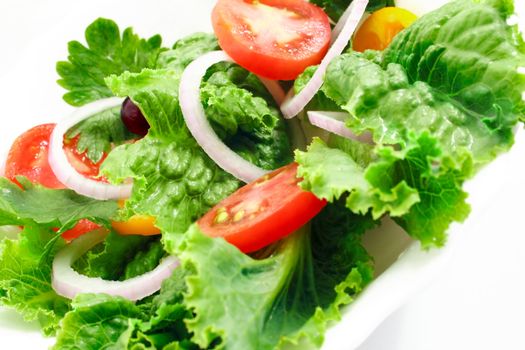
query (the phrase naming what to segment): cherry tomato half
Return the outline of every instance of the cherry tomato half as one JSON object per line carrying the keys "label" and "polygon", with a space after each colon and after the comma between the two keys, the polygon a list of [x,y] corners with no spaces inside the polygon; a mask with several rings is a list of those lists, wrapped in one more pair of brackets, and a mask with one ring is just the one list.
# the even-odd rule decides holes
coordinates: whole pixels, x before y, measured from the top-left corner
{"label": "cherry tomato half", "polygon": [[241,188],[213,208],[198,221],[199,228],[206,234],[212,237],[222,237],[244,252],[252,252],[260,249],[288,235],[302,226],[319,213],[322,208],[326,205],[326,201],[319,199],[311,193],[303,190],[297,184],[302,180],[296,177],[297,163],[292,163],[269,174]]}
{"label": "cherry tomato half", "polygon": [[387,7],[375,12],[366,19],[356,34],[353,43],[353,50],[362,52],[368,49],[377,50],[384,50],[398,33],[413,23],[418,17],[409,11],[398,7]]}
{"label": "cherry tomato half", "polygon": [[[43,124],[34,127],[25,132],[16,139],[11,147],[6,161],[5,176],[9,179],[18,184],[15,177],[21,175],[27,177],[31,182],[38,183],[48,188],[59,189],[66,188],[55,176],[48,162],[49,143],[50,137],[56,124]],[[98,175],[100,162],[96,164],[89,160],[85,154],[79,154],[76,149],[77,139],[64,142],[64,150],[70,162],[77,171],[91,177]],[[80,220],[74,228],[61,234],[65,240],[71,240],[76,238],[83,234],[93,230],[99,228],[100,226],[87,220]]]}
{"label": "cherry tomato half", "polygon": [[327,52],[330,41],[331,30],[328,17],[322,9],[304,0],[219,0],[212,12],[212,24],[222,49],[231,56],[236,63],[254,73],[270,79],[281,80],[293,80],[308,67],[319,63]]}
{"label": "cherry tomato half", "polygon": [[160,229],[155,226],[155,218],[150,216],[137,214],[133,216],[128,220],[123,222],[117,221],[112,221],[111,224],[114,230],[118,233],[122,235],[156,235],[161,233]]}

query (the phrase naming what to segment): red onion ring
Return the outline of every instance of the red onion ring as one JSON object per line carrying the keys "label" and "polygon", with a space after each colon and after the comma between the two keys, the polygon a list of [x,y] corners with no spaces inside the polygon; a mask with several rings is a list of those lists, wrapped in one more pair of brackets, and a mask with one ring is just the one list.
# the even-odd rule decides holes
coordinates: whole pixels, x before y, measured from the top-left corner
{"label": "red onion ring", "polygon": [[154,293],[160,289],[162,281],[171,276],[174,269],[179,266],[179,261],[173,256],[165,257],[155,269],[142,275],[123,281],[110,281],[99,278],[93,278],[82,275],[73,270],[71,265],[91,248],[105,239],[109,232],[104,229],[98,229],[90,232],[74,240],[64,248],[57,253],[52,264],[52,288],[60,295],[72,299],[78,294],[85,293],[103,293],[116,296],[120,296],[134,301],[139,300]]}
{"label": "red onion ring", "polygon": [[69,116],[61,121],[56,125],[50,138],[49,153],[49,163],[56,177],[62,184],[80,194],[93,198],[102,200],[127,198],[131,195],[132,184],[114,185],[93,180],[85,177],[77,172],[69,162],[63,150],[63,140],[64,136],[70,128],[82,121],[102,111],[118,106],[122,104],[123,98],[111,97],[113,98],[102,99],[88,104],[77,109]]}
{"label": "red onion ring", "polygon": [[247,183],[255,180],[265,175],[268,171],[253,164],[244,159],[232,150],[220,140],[211,126],[206,117],[204,109],[200,101],[200,88],[201,82],[208,68],[214,64],[224,61],[234,62],[224,51],[213,51],[201,56],[188,65],[182,75],[179,88],[179,103],[187,126],[193,136],[202,148],[213,161],[223,169],[237,178]]}
{"label": "red onion ring", "polygon": [[280,107],[284,117],[289,119],[294,117],[301,112],[314,96],[323,84],[323,77],[330,62],[337,56],[341,54],[351,38],[364,14],[369,0],[354,0],[336,25],[332,34],[332,45],[318,67],[311,79],[299,93],[293,97],[286,100]]}
{"label": "red onion ring", "polygon": [[348,113],[342,112],[309,111],[308,110],[307,114],[311,124],[318,127],[345,138],[352,139],[361,142],[361,143],[374,144],[371,133],[366,132],[359,135],[354,134],[350,129],[346,127],[344,120],[349,117]]}

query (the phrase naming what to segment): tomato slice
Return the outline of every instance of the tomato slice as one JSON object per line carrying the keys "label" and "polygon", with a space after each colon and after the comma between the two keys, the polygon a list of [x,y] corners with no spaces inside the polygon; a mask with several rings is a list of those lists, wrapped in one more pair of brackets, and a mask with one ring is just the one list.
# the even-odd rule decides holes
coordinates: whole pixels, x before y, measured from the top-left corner
{"label": "tomato slice", "polygon": [[198,225],[203,232],[212,237],[222,237],[244,252],[252,252],[260,249],[288,235],[302,226],[319,213],[322,208],[326,205],[326,201],[318,199],[315,195],[301,189],[297,184],[302,180],[297,177],[297,163],[292,163],[269,174],[243,187],[221,202],[213,208],[198,221]]}
{"label": "tomato slice", "polygon": [[117,221],[112,221],[111,225],[116,232],[122,235],[142,235],[147,236],[160,234],[161,232],[155,225],[155,218],[151,216],[137,214],[133,216],[128,220],[123,222]]}
{"label": "tomato slice", "polygon": [[304,0],[219,0],[212,12],[212,21],[214,30],[222,49],[232,57],[235,62],[254,73],[270,79],[279,80],[293,80],[309,66],[319,64],[329,48],[331,30],[328,17],[322,9]]}
{"label": "tomato slice", "polygon": [[362,52],[368,49],[377,50],[384,50],[398,33],[409,26],[417,19],[416,15],[409,11],[398,7],[386,7],[375,12],[368,17],[356,33],[353,43],[353,50]]}
{"label": "tomato slice", "polygon": [[[49,143],[50,137],[56,124],[43,124],[34,127],[25,132],[16,139],[11,147],[6,160],[5,175],[7,178],[20,185],[16,180],[16,176],[22,175],[26,177],[31,181],[52,189],[61,189],[65,187],[55,176],[48,162]],[[78,172],[93,178],[98,175],[100,163],[95,164],[84,154],[79,154],[76,149],[78,139],[74,139],[69,141],[64,142],[64,149],[70,162]],[[100,226],[87,220],[81,220],[74,228],[63,233],[64,239],[71,240],[83,234],[93,230],[99,228]]]}
{"label": "tomato slice", "polygon": [[16,139],[11,147],[6,160],[5,176],[11,180],[18,184],[15,177],[21,175],[26,177],[31,181],[37,183],[49,188],[64,188],[64,185],[59,182],[49,165],[48,161],[49,139],[56,124],[43,124],[34,127],[25,132]]}

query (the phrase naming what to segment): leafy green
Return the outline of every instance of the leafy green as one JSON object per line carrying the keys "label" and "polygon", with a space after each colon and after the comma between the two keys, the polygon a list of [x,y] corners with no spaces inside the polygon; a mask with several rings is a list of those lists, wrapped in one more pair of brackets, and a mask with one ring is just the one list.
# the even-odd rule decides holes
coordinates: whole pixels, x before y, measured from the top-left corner
{"label": "leafy green", "polygon": [[[115,280],[126,279],[149,271],[156,267],[160,259],[164,253],[155,261],[150,262],[149,254],[157,255],[157,248],[154,247],[150,254],[151,245],[154,241],[158,242],[158,239],[145,236],[136,235],[122,236],[112,232],[103,242],[96,246],[85,254],[75,263],[74,267],[78,272],[91,277],[100,277],[107,280]],[[130,271],[141,272],[136,274]],[[155,266],[151,266],[153,262]]]}
{"label": "leafy green", "polygon": [[502,134],[514,125],[518,116],[523,117],[525,110],[522,94],[525,88],[525,75],[518,73],[518,67],[525,65],[525,46],[516,28],[507,25],[506,20],[513,12],[513,0],[469,0],[450,3],[418,20],[408,29],[396,37],[384,54],[383,68],[392,63],[400,64],[404,69],[410,82],[423,81],[445,95],[446,100],[454,102],[468,114],[474,115],[485,123],[489,129]]}
{"label": "leafy green", "polygon": [[[308,153],[298,153],[296,158],[301,165],[298,173],[304,177],[303,187],[330,200],[348,194],[347,207],[353,211],[363,213],[370,209],[375,218],[388,213],[425,247],[444,244],[447,227],[454,221],[462,221],[468,215],[469,207],[466,203],[466,194],[462,189],[464,181],[473,176],[476,170],[512,146],[514,139],[514,127],[525,110],[521,95],[525,88],[525,76],[518,74],[517,67],[525,65],[524,44],[515,35],[515,29],[506,24],[505,19],[512,11],[509,1],[504,0],[456,1],[421,18],[395,38],[390,47],[383,53],[372,51],[363,53],[350,52],[335,59],[329,66],[324,78],[324,83],[315,101],[320,101],[331,110],[342,110],[348,112],[346,126],[356,134],[370,132],[376,144],[372,152],[363,149],[356,151],[355,144],[342,150],[342,144],[330,149],[316,140]],[[302,87],[303,78],[298,80],[297,89]],[[338,107],[330,106],[325,100],[330,100]]]}
{"label": "leafy green", "polygon": [[113,146],[117,146],[129,140],[138,138],[138,136],[130,132],[121,120],[120,113],[120,106],[112,109],[104,111],[92,116],[76,125],[69,130],[66,135],[69,140],[78,136],[77,150],[80,154],[86,152],[87,157],[94,163],[98,163],[102,160],[104,153],[109,153]]}
{"label": "leafy green", "polygon": [[220,49],[216,38],[214,35],[206,33],[195,33],[179,40],[174,44],[172,49],[164,51],[160,54],[156,68],[168,68],[172,70],[176,70],[183,71],[186,66],[194,60],[207,52]]}
{"label": "leafy green", "polygon": [[109,220],[118,208],[117,203],[113,201],[100,201],[79,195],[70,190],[57,190],[49,189],[33,184],[25,178],[19,177],[17,179],[25,189],[19,187],[5,178],[0,178],[0,225],[23,225],[28,221],[59,228],[63,231],[72,227],[81,219],[88,219],[99,224],[109,226]]}
{"label": "leafy green", "polygon": [[[182,233],[212,206],[239,187],[240,182],[219,168],[203,151],[191,135],[185,124],[178,102],[178,85],[182,69],[161,68],[156,70],[146,69],[139,74],[125,73],[120,76],[111,76],[106,80],[116,95],[129,96],[139,107],[151,126],[149,133],[145,138],[135,143],[121,146],[114,150],[103,164],[101,170],[111,181],[120,181],[129,177],[134,179],[133,194],[126,204],[126,214],[140,213],[155,216],[158,227],[166,231]],[[262,85],[252,74],[231,65],[220,65],[210,71],[203,85],[203,105],[207,107],[207,115],[216,126],[217,131],[243,156],[254,161],[258,165],[268,169],[276,168],[289,162],[292,158],[283,122],[276,108],[260,97],[268,95]],[[189,45],[198,45],[195,50],[176,44],[176,49],[192,55],[203,48],[200,41],[184,40]],[[179,62],[183,62],[183,58],[179,57]]]}
{"label": "leafy green", "polygon": [[77,296],[72,303],[72,310],[66,314],[61,324],[61,328],[57,336],[57,342],[53,348],[57,349],[67,349],[90,350],[115,348],[116,349],[168,349],[172,348],[191,349],[199,349],[188,340],[189,335],[184,327],[183,319],[191,316],[182,303],[182,293],[187,289],[184,281],[185,275],[184,270],[180,269],[174,272],[173,276],[164,281],[160,293],[154,297],[137,304],[123,298],[101,294],[85,294]]}
{"label": "leafy green", "polygon": [[[310,2],[315,4],[323,8],[330,18],[335,21],[339,20],[343,13],[348,7],[352,2],[352,0],[310,0]],[[370,0],[367,9],[368,11],[372,12],[384,7],[389,6],[395,6],[394,0]]]}
{"label": "leafy green", "polygon": [[72,303],[73,311],[66,314],[62,321],[61,329],[57,336],[57,341],[54,348],[64,350],[69,349],[73,350],[104,349],[126,349],[131,335],[137,322],[141,316],[141,310],[130,301],[126,299],[118,297],[114,297],[102,294],[86,294],[77,296]]}
{"label": "leafy green", "polygon": [[161,37],[156,35],[146,40],[139,38],[130,27],[124,30],[121,37],[119,29],[115,22],[107,19],[99,18],[87,27],[85,34],[87,47],[76,41],[69,42],[68,47],[69,54],[68,61],[58,62],[56,68],[61,78],[58,83],[68,91],[64,96],[64,100],[71,105],[78,106],[106,97],[112,96],[111,90],[105,85],[104,78],[112,74],[120,74],[127,71],[132,72],[140,72],[143,68],[154,67],[161,51]]}
{"label": "leafy green", "polygon": [[21,225],[25,228],[17,240],[4,239],[0,244],[0,301],[2,305],[13,307],[23,315],[26,320],[38,320],[46,334],[53,333],[62,317],[69,309],[69,301],[57,295],[51,286],[51,265],[54,255],[65,243],[58,232],[62,232],[72,227],[81,219],[86,219],[105,225],[109,225],[109,219],[118,207],[115,202],[99,201],[81,196],[69,190],[53,190],[34,185],[27,179],[20,177],[16,179],[25,189],[20,188],[5,178],[0,178],[0,225]]}
{"label": "leafy green", "polygon": [[339,318],[339,307],[351,302],[354,296],[370,281],[372,274],[369,256],[360,244],[360,238],[364,231],[374,226],[374,221],[370,217],[354,215],[337,205],[330,205],[311,223],[311,228],[287,238],[272,257],[262,260],[256,260],[244,254],[222,239],[212,239],[201,234],[197,226],[193,225],[185,235],[182,243],[175,250],[190,274],[186,279],[188,290],[184,297],[185,304],[196,316],[185,323],[194,334],[192,340],[204,348],[220,340],[220,346],[226,349],[274,349],[286,343],[296,343],[303,340],[318,346],[322,343],[324,331],[328,322]]}
{"label": "leafy green", "polygon": [[388,213],[411,235],[421,241],[423,247],[440,246],[444,244],[446,239],[445,232],[451,222],[464,220],[470,211],[462,185],[472,172],[471,159],[467,155],[459,165],[450,157],[441,153],[436,141],[427,132],[417,138],[413,138],[407,147],[398,151],[389,146],[379,147],[374,150],[377,158],[364,167],[358,164],[350,154],[340,149],[327,147],[321,140],[315,139],[306,152],[296,151],[296,160],[299,164],[298,175],[304,179],[300,186],[322,198],[333,201],[347,194],[346,205],[352,212],[365,213],[371,211],[375,220]]}
{"label": "leafy green", "polygon": [[4,239],[0,244],[0,304],[4,306],[13,307],[28,321],[38,321],[44,333],[48,335],[53,334],[57,328],[60,320],[69,309],[69,300],[57,295],[51,286],[51,262],[56,251],[65,244],[62,239],[54,245],[50,254],[45,254],[48,242],[56,235],[52,230],[44,228],[34,223],[26,223],[17,240]]}

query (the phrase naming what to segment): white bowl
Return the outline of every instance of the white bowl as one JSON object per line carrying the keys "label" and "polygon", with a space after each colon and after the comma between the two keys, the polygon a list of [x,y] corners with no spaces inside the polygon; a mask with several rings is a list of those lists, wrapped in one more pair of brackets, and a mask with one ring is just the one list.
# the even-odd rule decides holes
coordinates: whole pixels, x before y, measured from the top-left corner
{"label": "white bowl", "polygon": [[[0,42],[7,42],[8,48],[4,45],[0,61],[0,67],[4,68],[0,73],[0,90],[3,126],[0,130],[0,151],[7,149],[16,136],[33,125],[56,120],[73,109],[61,100],[63,91],[56,83],[55,63],[67,57],[66,45],[69,40],[75,39],[82,40],[85,27],[97,17],[107,17],[115,20],[121,28],[132,26],[142,37],[158,33],[162,34],[165,44],[170,45],[177,38],[196,31],[211,31],[209,16],[214,0],[184,1],[112,1],[94,0],[81,4],[65,0],[49,2],[25,0],[7,5],[0,4]],[[378,276],[353,304],[343,310],[343,320],[329,329],[323,349],[329,350],[357,348],[388,315],[405,303],[413,296],[446,269],[456,247],[464,247],[458,243],[460,236],[473,227],[470,218],[464,225],[454,224],[449,231],[450,237],[447,245],[442,249],[425,252],[391,221],[385,220],[381,228],[368,233],[365,238],[366,244],[376,261]],[[470,202],[473,206],[471,217],[481,217],[484,210],[504,184],[500,180],[510,172],[525,174],[523,170],[525,145],[524,134],[520,132],[516,149],[502,157],[482,171],[467,187],[471,195]],[[13,344],[22,349],[45,349],[54,341],[42,338],[35,324],[24,324],[20,317],[7,310],[0,310],[0,334],[3,344]]]}

